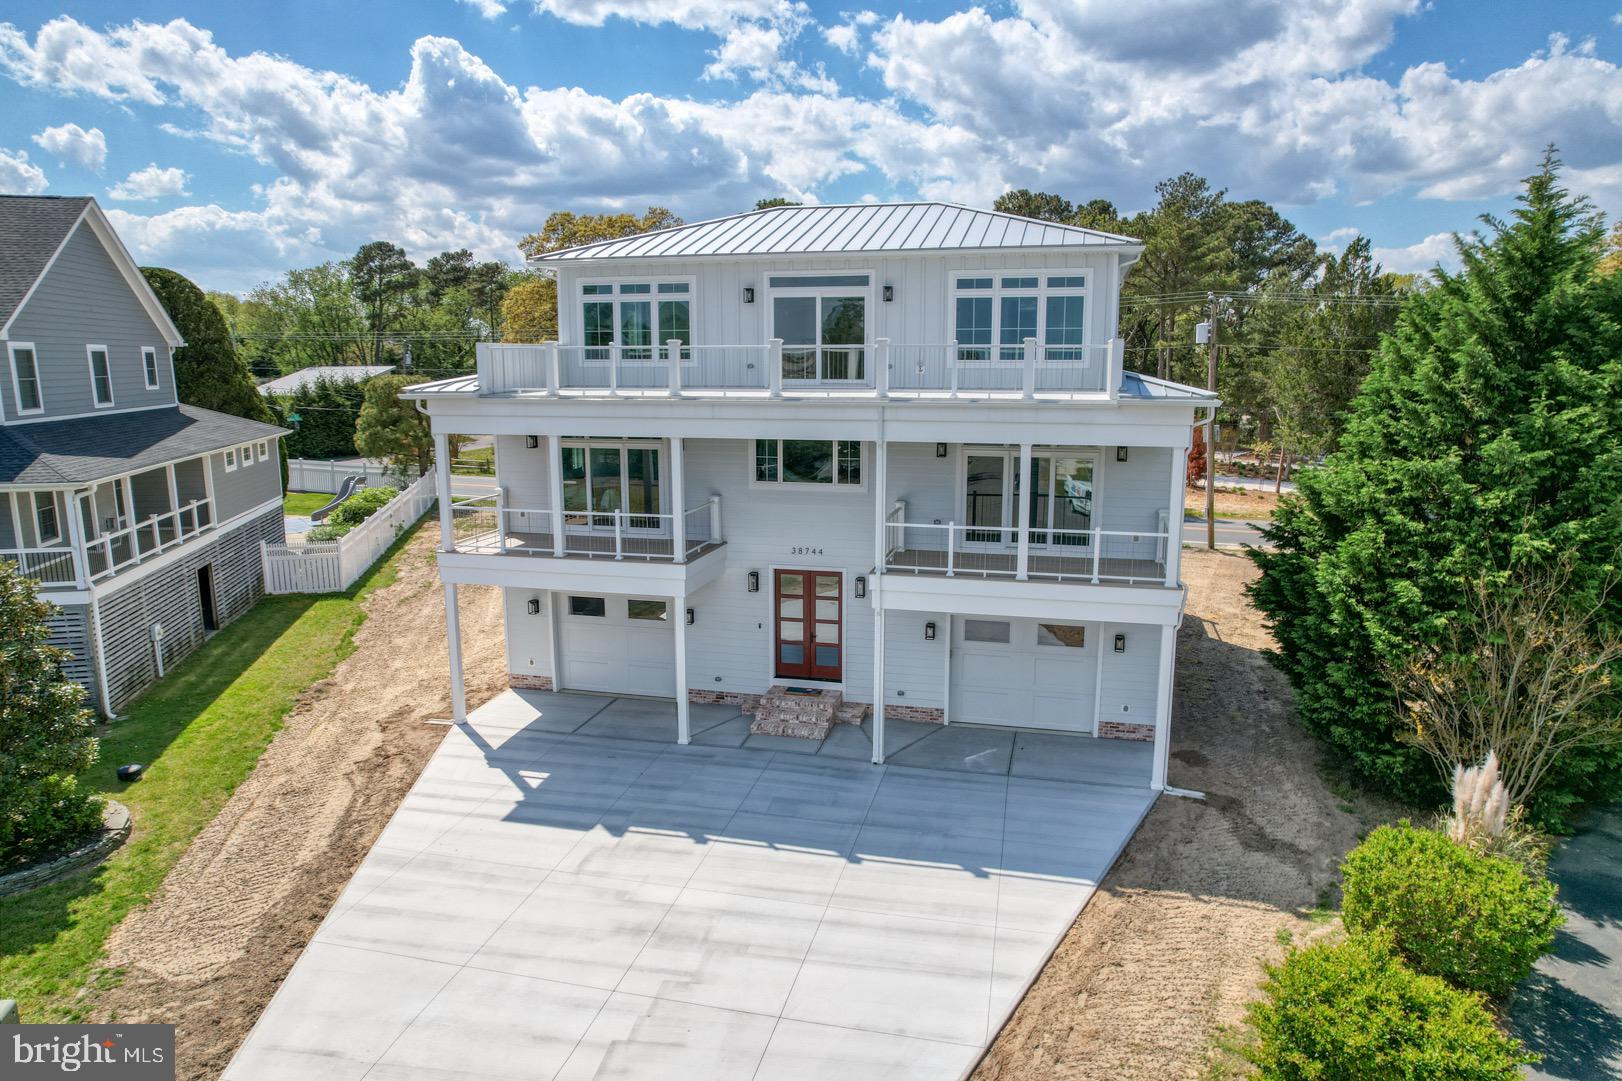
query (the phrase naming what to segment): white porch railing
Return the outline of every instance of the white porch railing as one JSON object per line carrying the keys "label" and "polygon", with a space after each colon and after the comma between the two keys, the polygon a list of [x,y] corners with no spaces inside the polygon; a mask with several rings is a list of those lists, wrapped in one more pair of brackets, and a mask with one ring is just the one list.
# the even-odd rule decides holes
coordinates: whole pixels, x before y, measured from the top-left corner
{"label": "white porch railing", "polygon": [[0,549],[0,559],[14,563],[21,575],[47,585],[75,585],[78,578],[72,547],[65,546]]}
{"label": "white porch railing", "polygon": [[261,543],[266,592],[274,594],[339,592],[348,589],[394,541],[402,531],[418,520],[436,500],[435,477],[431,473],[417,479],[386,504],[337,540],[328,542],[308,542],[296,545]]}
{"label": "white porch railing", "polygon": [[1082,582],[1175,585],[1169,581],[1165,557],[1169,534],[1165,531],[1070,530],[905,522],[904,507],[897,505],[886,521],[886,572],[905,572],[934,575],[1021,578]]}
{"label": "white porch railing", "polygon": [[203,497],[172,510],[156,513],[130,525],[105,532],[84,542],[82,558],[70,543],[36,548],[0,549],[0,558],[15,562],[24,575],[49,586],[83,586],[109,577],[121,570],[168,551],[215,526],[213,502]]}
{"label": "white porch railing", "polygon": [[796,346],[776,340],[752,345],[685,345],[678,341],[639,346],[481,343],[477,346],[479,385],[485,393],[523,393],[556,395],[566,392],[678,396],[690,392],[764,392],[769,395],[817,393],[924,394],[1033,397],[1037,394],[1116,394],[1121,366],[1121,342],[1086,345],[1042,345],[1034,338],[1008,345],[898,344],[882,338],[866,346]]}
{"label": "white porch railing", "polygon": [[677,515],[668,513],[608,512],[567,510],[561,513],[562,533],[557,534],[557,519],[551,508],[508,507],[503,490],[492,496],[473,497],[451,503],[455,551],[476,554],[684,562],[710,545],[722,542],[719,496],[681,512],[679,546],[676,541]]}

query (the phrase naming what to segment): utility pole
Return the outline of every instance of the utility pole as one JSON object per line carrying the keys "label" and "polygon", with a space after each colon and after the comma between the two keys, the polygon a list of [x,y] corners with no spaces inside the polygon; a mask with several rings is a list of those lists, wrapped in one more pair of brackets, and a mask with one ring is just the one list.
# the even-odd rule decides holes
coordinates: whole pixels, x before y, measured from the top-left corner
{"label": "utility pole", "polygon": [[[1216,448],[1214,436],[1215,407],[1209,408],[1206,429],[1205,510],[1207,526],[1207,548],[1215,551],[1214,494],[1214,483],[1216,472]],[[1220,321],[1215,293],[1208,293],[1208,313],[1209,325],[1207,369],[1207,388],[1214,394],[1217,388],[1218,341]]]}

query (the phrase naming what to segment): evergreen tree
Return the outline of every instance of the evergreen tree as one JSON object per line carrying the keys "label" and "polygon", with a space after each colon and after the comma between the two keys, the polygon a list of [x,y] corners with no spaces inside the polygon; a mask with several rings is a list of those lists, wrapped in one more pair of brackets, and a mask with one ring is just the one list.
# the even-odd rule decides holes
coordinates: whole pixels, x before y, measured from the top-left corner
{"label": "evergreen tree", "polygon": [[356,425],[356,446],[364,457],[387,460],[395,470],[405,476],[425,474],[433,468],[434,441],[427,418],[415,408],[415,402],[401,400],[399,395],[403,389],[421,381],[417,376],[388,374],[375,377],[367,381],[363,401]]}
{"label": "evergreen tree", "polygon": [[184,403],[268,423],[275,422],[245,363],[240,359],[223,315],[198,286],[175,271],[154,267],[142,267],[142,272],[187,343],[174,351],[174,361],[178,399]]}
{"label": "evergreen tree", "polygon": [[[1352,409],[1340,449],[1323,469],[1302,474],[1299,498],[1285,502],[1268,533],[1277,550],[1252,553],[1263,573],[1251,591],[1279,640],[1277,659],[1294,683],[1302,721],[1354,769],[1408,799],[1440,799],[1441,779],[1421,751],[1403,741],[1393,691],[1381,672],[1409,657],[1420,644],[1438,642],[1449,622],[1469,618],[1467,595],[1472,580],[1570,560],[1572,588],[1597,602],[1614,575],[1622,548],[1622,278],[1595,273],[1604,243],[1603,225],[1586,202],[1560,188],[1553,152],[1527,184],[1511,221],[1483,218],[1489,234],[1459,241],[1462,271],[1407,299]],[[1543,823],[1557,822],[1579,802],[1622,792],[1622,747],[1567,753],[1533,803],[1532,812]],[[1611,591],[1602,609],[1609,630],[1622,627],[1622,594]]]}

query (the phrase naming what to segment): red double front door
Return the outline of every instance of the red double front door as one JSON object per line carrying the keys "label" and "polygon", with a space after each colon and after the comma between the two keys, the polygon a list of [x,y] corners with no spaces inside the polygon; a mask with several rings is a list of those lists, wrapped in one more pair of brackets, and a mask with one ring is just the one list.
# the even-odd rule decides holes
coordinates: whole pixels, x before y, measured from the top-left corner
{"label": "red double front door", "polygon": [[776,674],[780,677],[833,681],[842,679],[842,575],[837,572],[820,571],[776,570],[774,576]]}

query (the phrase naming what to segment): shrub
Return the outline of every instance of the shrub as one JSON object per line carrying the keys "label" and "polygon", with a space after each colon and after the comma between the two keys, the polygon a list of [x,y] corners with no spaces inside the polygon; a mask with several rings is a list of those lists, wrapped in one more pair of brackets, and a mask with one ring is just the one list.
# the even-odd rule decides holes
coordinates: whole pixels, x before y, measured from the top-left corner
{"label": "shrub", "polygon": [[1343,866],[1344,884],[1343,918],[1349,931],[1388,933],[1395,952],[1420,972],[1442,978],[1454,986],[1501,997],[1529,973],[1534,962],[1550,946],[1563,919],[1554,900],[1555,889],[1546,879],[1531,877],[1515,860],[1473,852],[1439,833],[1404,824],[1379,828],[1349,854]]}
{"label": "shrub", "polygon": [[399,491],[395,488],[386,486],[374,488],[364,488],[333,510],[326,520],[332,525],[351,528],[363,521],[397,496]]}
{"label": "shrub", "polygon": [[1357,936],[1337,944],[1322,944],[1291,953],[1281,965],[1269,967],[1262,998],[1249,1009],[1257,1043],[1246,1052],[1265,1081],[1519,1081],[1522,1066],[1537,1060],[1517,1041],[1500,1032],[1479,996],[1449,987],[1443,980],[1406,969],[1383,936]]}

